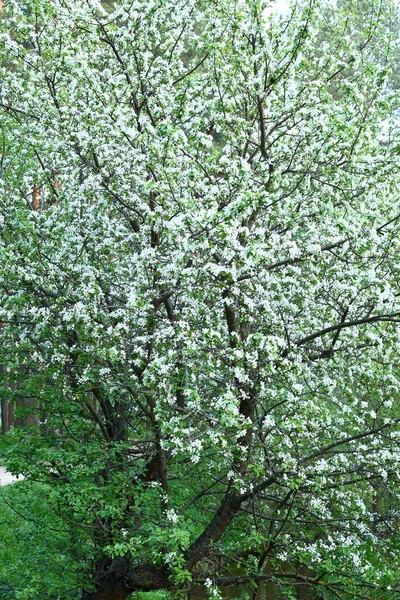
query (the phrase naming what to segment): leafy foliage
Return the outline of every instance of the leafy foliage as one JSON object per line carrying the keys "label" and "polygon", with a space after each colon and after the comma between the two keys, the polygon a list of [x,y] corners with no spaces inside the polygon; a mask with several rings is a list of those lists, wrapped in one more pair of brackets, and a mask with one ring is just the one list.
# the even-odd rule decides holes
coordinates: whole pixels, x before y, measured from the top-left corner
{"label": "leafy foliage", "polygon": [[260,0],[119,1],[105,6],[96,1],[29,0],[25,5],[9,0],[0,27],[1,76],[0,95],[3,126],[0,288],[2,377],[9,402],[15,402],[22,417],[33,413],[37,419],[7,434],[7,468],[41,483],[49,506],[75,532],[91,542],[73,550],[88,574],[81,597],[101,599],[162,590],[184,595],[191,586],[204,586],[211,598],[218,598],[218,586],[238,585],[237,598],[270,581],[291,598],[297,586],[309,586],[325,597],[389,598],[400,589],[397,575],[387,566],[400,558],[397,538],[399,483],[399,252],[397,96],[389,80],[394,41],[388,22],[396,16],[392,1],[369,1],[370,19],[360,21],[347,1],[329,16],[329,36],[324,2],[299,0],[285,17]]}
{"label": "leafy foliage", "polygon": [[39,598],[72,598],[77,598],[82,580],[82,567],[74,558],[78,546],[84,545],[88,549],[83,537],[76,538],[76,532],[72,535],[67,525],[55,516],[44,500],[47,490],[43,485],[21,482],[1,488],[0,499],[1,513],[0,536],[0,583],[1,597],[7,600],[33,600]]}

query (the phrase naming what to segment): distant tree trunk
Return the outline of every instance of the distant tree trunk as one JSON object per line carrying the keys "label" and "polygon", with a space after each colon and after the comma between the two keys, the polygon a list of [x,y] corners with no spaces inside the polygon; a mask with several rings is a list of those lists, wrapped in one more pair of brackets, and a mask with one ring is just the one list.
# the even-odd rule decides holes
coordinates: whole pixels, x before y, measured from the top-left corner
{"label": "distant tree trunk", "polygon": [[[1,398],[1,405],[0,403],[1,411],[1,426],[2,434],[6,434],[9,430],[13,423],[13,405],[7,397],[6,393],[7,387],[3,384],[3,392]],[[3,383],[5,378],[5,374],[7,371],[6,365],[0,365],[0,373],[4,374],[3,377]]]}
{"label": "distant tree trunk", "polygon": [[7,431],[12,427],[14,426],[14,404],[15,403],[7,401],[8,407],[8,415],[7,413],[8,418]]}
{"label": "distant tree trunk", "polygon": [[14,421],[13,425],[16,427],[26,427],[30,425],[39,425],[39,419],[38,415],[33,411],[33,407],[31,399],[27,398],[21,398],[17,400],[16,407],[17,410],[22,410],[23,416],[18,416]]}
{"label": "distant tree trunk", "polygon": [[6,434],[7,433],[9,429],[8,412],[8,407],[7,400],[4,396],[1,399],[1,418],[2,430],[2,434]]}
{"label": "distant tree trunk", "polygon": [[16,400],[15,405],[16,415],[13,419],[13,426],[18,427],[26,427],[32,425],[39,425],[39,409],[36,407],[33,399],[25,395],[23,390],[21,388],[21,384],[23,380],[28,378],[31,372],[28,368],[23,368],[19,380],[14,385],[16,390],[22,390],[16,396]]}

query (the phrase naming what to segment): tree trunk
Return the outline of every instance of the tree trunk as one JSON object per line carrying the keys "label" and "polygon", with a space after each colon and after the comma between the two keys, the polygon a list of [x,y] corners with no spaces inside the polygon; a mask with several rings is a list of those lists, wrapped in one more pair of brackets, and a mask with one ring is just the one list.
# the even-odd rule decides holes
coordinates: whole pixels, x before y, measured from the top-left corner
{"label": "tree trunk", "polygon": [[[2,434],[6,434],[9,430],[10,426],[9,419],[9,403],[7,398],[5,394],[6,388],[4,384],[1,400],[1,416],[2,430]],[[7,369],[6,365],[0,365],[0,373],[6,373]],[[5,379],[5,374],[4,377]]]}
{"label": "tree trunk", "polygon": [[129,596],[131,592],[126,588],[122,588],[120,587],[113,590],[105,591],[99,591],[92,593],[88,595],[84,595],[83,600],[125,600]]}
{"label": "tree trunk", "polygon": [[204,585],[193,585],[192,587],[191,585],[188,595],[188,600],[207,600],[208,598],[208,594],[206,589]]}
{"label": "tree trunk", "polygon": [[133,591],[152,591],[164,589],[165,590],[171,589],[172,585],[168,578],[166,569],[148,564],[144,564],[132,567],[128,558],[124,557],[112,560],[106,556],[98,561],[95,571],[93,579],[97,588],[97,591],[84,591],[81,600],[125,600]]}
{"label": "tree trunk", "polygon": [[14,426],[14,403],[12,402],[7,402],[8,406],[7,415],[8,423],[7,427],[7,431],[12,427]]}
{"label": "tree trunk", "polygon": [[17,409],[22,409],[23,413],[28,413],[27,415],[16,417],[14,424],[17,427],[25,427],[31,425],[38,425],[39,421],[38,413],[34,412],[33,405],[32,401],[28,398],[17,399]]}
{"label": "tree trunk", "polygon": [[9,429],[8,412],[8,405],[6,397],[2,397],[1,400],[1,416],[2,430],[2,434],[6,434],[7,433]]}
{"label": "tree trunk", "polygon": [[[14,427],[26,427],[32,425],[39,425],[39,417],[38,410],[33,399],[23,395],[19,396],[18,394],[16,401],[16,406],[17,416],[14,421]],[[25,368],[22,372],[21,378],[28,378],[30,374],[30,370]],[[21,389],[21,383],[17,381],[17,389]]]}

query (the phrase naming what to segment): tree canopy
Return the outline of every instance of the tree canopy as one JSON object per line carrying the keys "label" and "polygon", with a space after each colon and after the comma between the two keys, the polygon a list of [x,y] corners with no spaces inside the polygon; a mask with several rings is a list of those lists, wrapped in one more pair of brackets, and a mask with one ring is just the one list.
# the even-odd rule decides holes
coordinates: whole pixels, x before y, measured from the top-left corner
{"label": "tree canopy", "polygon": [[[4,456],[9,469],[41,484],[49,509],[66,522],[75,565],[80,564],[79,587],[62,598],[121,600],[134,591],[164,590],[181,598],[202,585],[215,600],[226,586],[236,585],[236,598],[255,597],[267,580],[290,599],[297,587],[313,589],[319,598],[393,598],[400,590],[398,576],[390,565],[399,561],[400,371],[398,94],[391,80],[395,42],[396,6],[390,0],[367,0],[367,18],[360,19],[349,0],[329,11],[322,0],[298,0],[284,16],[264,0],[118,0],[114,1],[7,0],[0,24],[1,189],[0,291],[2,406],[16,404],[22,424],[6,433]],[[25,598],[46,597],[38,581]]]}

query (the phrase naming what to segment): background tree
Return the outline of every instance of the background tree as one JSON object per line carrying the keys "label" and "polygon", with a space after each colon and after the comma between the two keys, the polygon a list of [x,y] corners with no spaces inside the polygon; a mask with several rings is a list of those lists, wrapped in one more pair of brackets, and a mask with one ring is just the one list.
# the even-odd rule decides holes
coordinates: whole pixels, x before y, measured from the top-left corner
{"label": "background tree", "polygon": [[[211,598],[218,598],[218,588],[240,583],[236,597],[258,597],[262,581],[274,582],[288,598],[296,587],[316,589],[322,598],[391,598],[400,588],[390,564],[398,559],[397,520],[399,449],[398,223],[396,129],[390,118],[398,100],[387,82],[393,43],[387,23],[396,9],[391,1],[372,2],[367,36],[348,9],[336,11],[322,53],[316,50],[327,22],[321,1],[296,2],[287,18],[268,12],[268,1],[118,1],[107,8],[95,1],[32,0],[23,6],[11,0],[4,9],[0,38],[3,61],[0,102],[5,131],[2,180],[0,290],[2,323],[0,364],[7,365],[7,395],[27,398],[25,411],[41,415],[41,422],[14,429],[7,437],[7,468],[44,483],[49,507],[67,522],[71,536],[84,535],[80,560],[86,575],[80,584],[83,599],[120,600],[137,591],[164,590],[185,596],[190,586],[205,586]],[[41,187],[42,211],[32,211],[32,187]]]}

